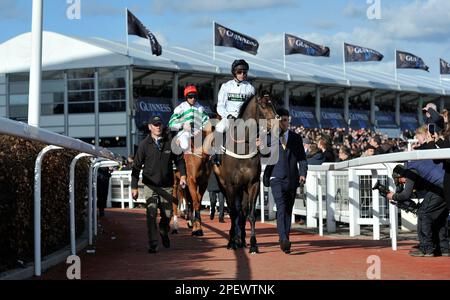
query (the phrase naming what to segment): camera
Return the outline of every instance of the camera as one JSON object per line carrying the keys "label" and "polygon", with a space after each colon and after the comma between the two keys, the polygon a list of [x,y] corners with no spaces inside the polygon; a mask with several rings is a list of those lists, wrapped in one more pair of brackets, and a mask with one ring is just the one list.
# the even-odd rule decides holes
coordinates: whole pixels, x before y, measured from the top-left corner
{"label": "camera", "polygon": [[[391,201],[392,204],[398,207],[398,208],[407,212],[410,212],[416,215],[420,206],[421,205],[417,203],[410,199],[403,201],[400,202],[396,201]],[[380,195],[387,198],[387,194],[390,192],[388,187],[383,185],[379,180],[372,189],[373,190],[378,190]]]}

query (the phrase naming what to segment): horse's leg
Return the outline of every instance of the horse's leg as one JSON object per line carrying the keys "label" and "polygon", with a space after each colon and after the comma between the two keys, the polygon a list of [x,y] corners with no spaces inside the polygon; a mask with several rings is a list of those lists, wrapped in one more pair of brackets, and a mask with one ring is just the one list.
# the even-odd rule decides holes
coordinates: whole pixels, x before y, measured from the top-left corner
{"label": "horse's leg", "polygon": [[177,200],[172,202],[173,214],[173,227],[172,234],[177,234],[178,232],[178,219],[177,221],[178,215],[178,206],[180,201],[179,198],[179,194],[178,190],[179,186],[176,175],[174,172],[174,184],[172,193],[173,199]]}
{"label": "horse's leg", "polygon": [[247,246],[246,241],[246,234],[245,230],[246,218],[244,203],[246,202],[246,198],[248,198],[248,195],[241,190],[237,193],[235,203],[236,207],[237,215],[238,216],[236,226],[236,243],[238,247],[239,248],[243,248]]}
{"label": "horse's leg", "polygon": [[227,249],[231,249],[235,250],[237,249],[236,238],[236,225],[238,217],[235,205],[235,197],[236,193],[233,187],[226,187],[226,195],[227,205],[229,208],[230,217],[231,221],[231,227],[229,231],[229,242],[227,246]]}
{"label": "horse's leg", "polygon": [[188,180],[188,185],[190,194],[192,199],[193,211],[194,215],[192,232],[192,236],[203,236],[203,233],[201,225],[200,207],[201,205],[201,198],[199,198],[198,189],[198,185],[195,179],[195,178],[190,177]]}
{"label": "horse's leg", "polygon": [[257,244],[255,227],[256,225],[256,215],[255,217],[256,209],[256,201],[260,188],[259,184],[261,183],[257,182],[250,187],[249,194],[249,202],[247,207],[249,208],[249,218],[251,226],[251,230],[250,247],[249,253],[254,254],[259,253],[259,250]]}

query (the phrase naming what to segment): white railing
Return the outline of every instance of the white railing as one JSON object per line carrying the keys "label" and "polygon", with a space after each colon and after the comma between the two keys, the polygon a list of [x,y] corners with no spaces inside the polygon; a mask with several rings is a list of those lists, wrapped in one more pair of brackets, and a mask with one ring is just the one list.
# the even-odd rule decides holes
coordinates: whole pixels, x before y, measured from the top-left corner
{"label": "white railing", "polygon": [[[80,156],[88,156],[101,157],[108,160],[115,161],[115,155],[110,151],[101,147],[96,147],[80,140],[61,135],[59,134],[23,123],[0,117],[0,134],[15,136],[29,140],[36,141],[49,145],[40,152],[36,160],[35,165],[34,202],[34,268],[36,276],[41,276],[41,195],[41,169],[43,157],[47,151],[54,150],[69,149],[77,151],[81,153],[73,162],[71,169],[71,178],[69,186],[70,199],[70,206],[69,217],[70,221],[71,251],[73,254],[76,246],[75,241],[74,202],[75,197],[74,192],[74,169],[76,161]],[[89,183],[89,195],[92,196],[92,184]],[[92,214],[88,214],[89,224],[92,224]],[[96,199],[96,195],[94,195],[94,200]],[[88,210],[93,209],[90,206]]]}

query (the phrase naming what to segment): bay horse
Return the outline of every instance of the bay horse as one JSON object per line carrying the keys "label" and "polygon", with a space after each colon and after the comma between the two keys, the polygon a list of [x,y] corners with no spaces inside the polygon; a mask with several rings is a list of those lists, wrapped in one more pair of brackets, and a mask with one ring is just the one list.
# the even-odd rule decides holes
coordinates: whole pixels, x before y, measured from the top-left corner
{"label": "bay horse", "polygon": [[[256,201],[258,196],[260,184],[261,165],[260,154],[257,149],[256,144],[256,138],[266,130],[270,130],[272,121],[279,118],[269,96],[261,92],[259,94],[247,100],[242,106],[237,119],[237,124],[248,123],[250,127],[246,129],[243,138],[237,134],[239,130],[230,124],[227,134],[227,138],[225,142],[225,152],[220,166],[214,165],[213,169],[217,176],[222,191],[226,197],[227,205],[230,211],[231,223],[227,248],[235,250],[247,246],[246,241],[245,225],[248,217],[251,225],[250,253],[259,253],[257,244],[255,228],[256,216],[255,217]],[[245,155],[240,155],[233,152],[236,146],[240,146],[245,149]],[[267,128],[261,129],[258,124],[260,120],[268,120]],[[250,128],[254,126],[257,128]]]}

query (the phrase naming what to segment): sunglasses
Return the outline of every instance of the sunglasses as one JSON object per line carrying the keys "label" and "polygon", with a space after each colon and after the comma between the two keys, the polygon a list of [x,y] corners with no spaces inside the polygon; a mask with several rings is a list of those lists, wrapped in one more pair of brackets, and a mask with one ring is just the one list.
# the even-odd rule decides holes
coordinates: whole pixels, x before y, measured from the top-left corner
{"label": "sunglasses", "polygon": [[192,98],[190,99],[195,98],[193,99],[197,98],[197,95],[195,94],[189,94],[188,93],[187,98]]}
{"label": "sunglasses", "polygon": [[248,73],[248,71],[244,70],[238,70],[237,69],[236,74],[241,75],[242,74],[247,75]]}

